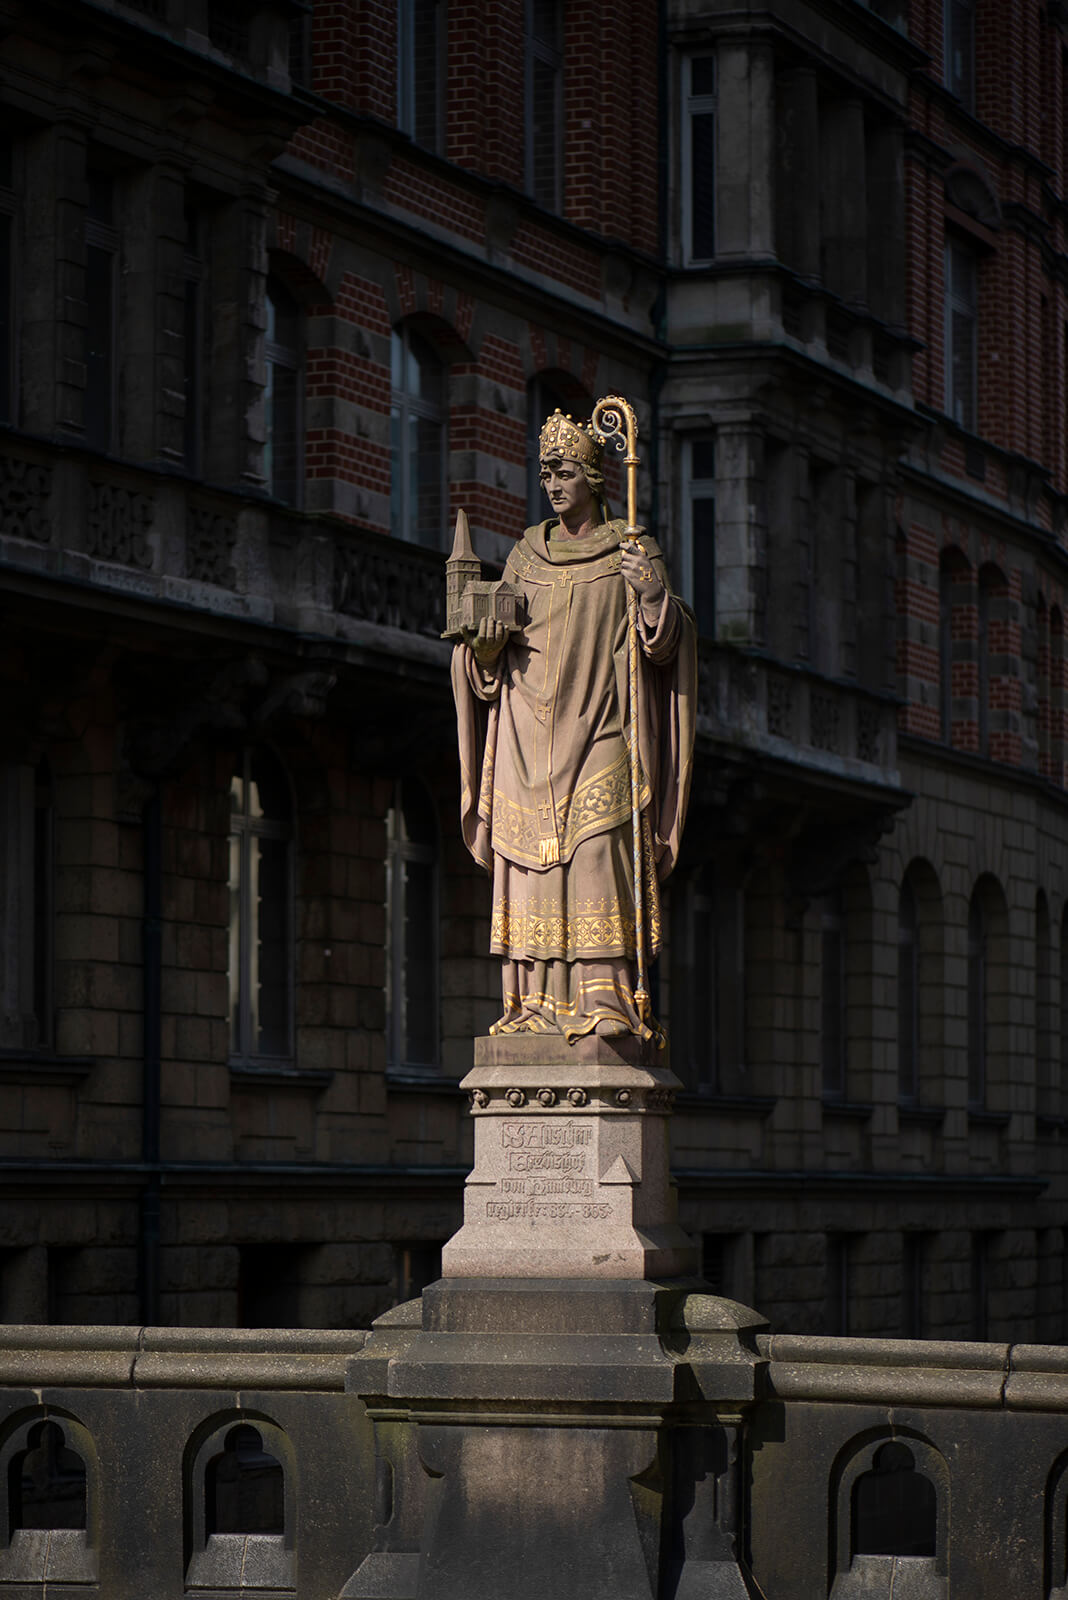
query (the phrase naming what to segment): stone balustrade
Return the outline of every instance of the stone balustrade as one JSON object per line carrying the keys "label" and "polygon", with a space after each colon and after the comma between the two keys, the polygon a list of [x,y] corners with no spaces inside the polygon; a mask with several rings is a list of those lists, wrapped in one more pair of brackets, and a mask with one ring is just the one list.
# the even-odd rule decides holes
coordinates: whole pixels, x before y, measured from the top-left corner
{"label": "stone balustrade", "polygon": [[[423,1554],[441,1535],[441,1507],[450,1502],[430,1457],[461,1463],[441,1441],[515,1431],[537,1455],[553,1433],[588,1432],[586,1452],[613,1461],[612,1428],[643,1429],[661,1455],[624,1497],[585,1483],[581,1497],[591,1536],[619,1549],[652,1545],[630,1570],[628,1596],[761,1595],[770,1600],[902,1595],[911,1600],[1060,1600],[1068,1591],[1068,1353],[1062,1348],[762,1334],[754,1314],[704,1295],[663,1296],[660,1340],[528,1330],[494,1361],[484,1333],[452,1333],[470,1357],[478,1345],[486,1399],[447,1415],[450,1380],[434,1291],[421,1335],[417,1302],[388,1315],[373,1333],[38,1327],[0,1329],[0,1595],[135,1600],[259,1593],[315,1600],[366,1594],[436,1596],[431,1566],[397,1530],[422,1526]],[[602,1342],[604,1369],[571,1366],[577,1337]],[[539,1547],[513,1507],[501,1539]],[[484,1577],[472,1565],[471,1596],[505,1594]],[[571,1398],[548,1403],[555,1361]],[[411,1406],[412,1375],[438,1397]],[[596,1527],[609,1504],[628,1527]],[[475,1369],[459,1365],[455,1393],[461,1396]],[[405,1446],[420,1424],[433,1445]],[[574,1592],[561,1573],[557,1595]],[[611,1383],[624,1384],[606,1410]]]}
{"label": "stone balustrade", "polygon": [[438,553],[336,522],[285,510],[261,498],[207,489],[175,475],[103,462],[76,451],[61,452],[20,441],[0,446],[0,561],[7,569],[48,576],[129,599],[154,601],[240,620],[397,650],[396,631],[405,634],[412,650],[448,660],[448,646],[438,640],[444,624],[444,557]]}
{"label": "stone balustrade", "polygon": [[893,696],[877,694],[853,684],[775,662],[758,653],[702,641],[697,731],[707,738],[753,748],[768,756],[825,770],[833,774],[892,785],[897,783],[897,703]]}

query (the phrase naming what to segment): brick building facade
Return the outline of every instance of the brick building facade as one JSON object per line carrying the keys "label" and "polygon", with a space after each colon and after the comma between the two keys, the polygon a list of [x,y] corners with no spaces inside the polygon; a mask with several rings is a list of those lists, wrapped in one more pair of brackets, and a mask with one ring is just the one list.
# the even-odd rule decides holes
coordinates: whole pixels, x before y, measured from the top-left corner
{"label": "brick building facade", "polygon": [[462,506],[489,568],[538,514],[530,419],[618,390],[635,398],[642,430],[641,505],[702,625],[698,768],[684,858],[670,890],[658,997],[682,1080],[674,1147],[684,1223],[701,1235],[712,1280],[794,1330],[1061,1339],[1068,1305],[1061,1011],[1068,1003],[1064,829],[1065,225],[1068,31],[1053,5],[933,0],[726,5],[716,0],[634,0],[623,25],[595,0],[314,0],[10,3],[0,137],[0,550],[4,720],[0,1094],[0,1315],[9,1320],[356,1326],[420,1286],[457,1221],[470,1141],[457,1081],[496,1008],[487,888],[461,849],[441,598],[449,522]]}

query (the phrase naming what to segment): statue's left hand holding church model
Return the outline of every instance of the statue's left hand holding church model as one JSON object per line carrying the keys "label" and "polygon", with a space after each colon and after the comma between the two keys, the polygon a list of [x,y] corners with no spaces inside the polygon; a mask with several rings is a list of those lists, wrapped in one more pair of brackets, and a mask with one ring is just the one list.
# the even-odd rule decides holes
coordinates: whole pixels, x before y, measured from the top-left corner
{"label": "statue's left hand holding church model", "polygon": [[[571,1042],[586,1035],[660,1037],[649,1009],[645,977],[661,945],[659,885],[676,860],[689,790],[696,691],[696,631],[692,614],[671,590],[656,541],[635,526],[636,423],[627,403],[613,397],[595,406],[593,424],[580,425],[556,411],[540,431],[540,475],[553,515],[526,531],[508,557],[502,584],[462,583],[479,575],[461,512],[450,569],[450,637],[458,638],[451,666],[459,729],[463,838],[477,862],[493,875],[491,951],[502,958],[503,1012],[491,1033],[559,1033]],[[604,500],[603,443],[613,437],[622,449],[626,426],[629,520],[609,520]]]}

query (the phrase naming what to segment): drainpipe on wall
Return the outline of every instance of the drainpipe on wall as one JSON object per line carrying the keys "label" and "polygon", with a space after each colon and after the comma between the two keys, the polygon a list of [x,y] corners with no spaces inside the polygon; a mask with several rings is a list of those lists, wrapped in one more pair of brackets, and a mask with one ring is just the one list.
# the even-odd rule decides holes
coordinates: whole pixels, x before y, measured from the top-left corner
{"label": "drainpipe on wall", "polygon": [[162,828],[160,783],[156,779],[143,810],[143,909],[142,932],[143,1006],[142,1159],[148,1172],[140,1201],[139,1248],[140,1319],[143,1325],[159,1325],[160,1152],[162,916]]}

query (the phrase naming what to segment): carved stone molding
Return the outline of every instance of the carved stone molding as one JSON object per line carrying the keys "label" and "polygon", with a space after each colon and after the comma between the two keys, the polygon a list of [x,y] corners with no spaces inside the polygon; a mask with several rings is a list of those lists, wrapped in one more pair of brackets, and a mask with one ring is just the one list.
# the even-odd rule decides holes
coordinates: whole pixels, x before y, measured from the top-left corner
{"label": "carved stone molding", "polygon": [[381,625],[437,637],[444,626],[444,570],[437,562],[430,562],[399,545],[395,552],[348,544],[338,548],[335,589],[335,609],[342,614]]}
{"label": "carved stone molding", "polygon": [[838,752],[840,745],[841,706],[839,699],[831,694],[824,694],[813,691],[810,697],[810,743],[815,749],[831,752]]}
{"label": "carved stone molding", "polygon": [[233,561],[237,532],[236,518],[206,506],[191,504],[188,509],[186,544],[186,576],[192,580],[211,584],[232,590],[236,588],[237,577]]}
{"label": "carved stone molding", "polygon": [[51,490],[52,472],[50,467],[12,456],[0,456],[0,535],[44,544],[51,541],[52,524],[46,508]]}
{"label": "carved stone molding", "polygon": [[153,558],[147,535],[153,516],[153,497],[110,484],[90,482],[88,492],[86,535],[86,547],[90,556],[146,570],[151,569]]}

